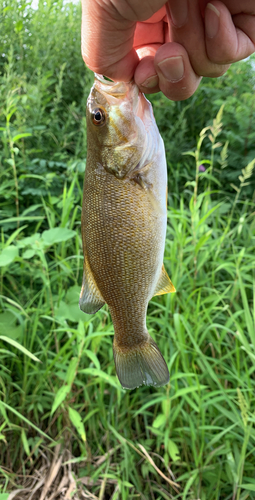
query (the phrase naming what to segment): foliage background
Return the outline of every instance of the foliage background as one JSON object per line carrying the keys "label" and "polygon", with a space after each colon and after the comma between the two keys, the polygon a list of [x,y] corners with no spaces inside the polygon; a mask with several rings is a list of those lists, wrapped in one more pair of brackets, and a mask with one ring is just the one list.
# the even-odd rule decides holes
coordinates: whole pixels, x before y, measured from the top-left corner
{"label": "foliage background", "polygon": [[[86,135],[85,106],[93,76],[84,66],[80,53],[80,6],[58,0],[39,1],[38,10],[32,9],[30,2],[1,0],[0,115],[0,230],[0,500],[7,500],[9,491],[21,488],[17,498],[23,498],[23,488],[35,488],[29,477],[42,468],[43,461],[54,462],[53,450],[58,442],[68,463],[72,487],[70,498],[129,499],[238,499],[255,498],[254,412],[255,306],[254,254],[255,228],[254,216],[255,184],[254,171],[255,145],[254,73],[252,59],[236,64],[218,80],[204,79],[195,95],[185,102],[172,103],[159,94],[151,98],[157,123],[165,142],[169,177],[168,228],[165,257],[165,265],[177,289],[177,294],[153,299],[149,305],[147,322],[149,331],[156,340],[170,368],[170,385],[156,390],[147,386],[131,392],[122,390],[116,378],[112,352],[113,330],[107,307],[92,317],[79,312],[78,301],[82,275],[82,253],[80,227],[83,179],[86,163]],[[59,487],[67,466],[63,466],[49,486],[50,493]]]}

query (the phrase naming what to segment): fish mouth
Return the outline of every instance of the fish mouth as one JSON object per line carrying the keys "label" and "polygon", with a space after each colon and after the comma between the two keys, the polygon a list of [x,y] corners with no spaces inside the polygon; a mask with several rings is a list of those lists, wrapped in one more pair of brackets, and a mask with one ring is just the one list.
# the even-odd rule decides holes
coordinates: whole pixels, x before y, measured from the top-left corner
{"label": "fish mouth", "polygon": [[132,79],[130,82],[116,82],[108,80],[103,76],[95,73],[95,79],[94,86],[98,92],[102,94],[105,99],[110,106],[119,105],[121,101],[129,101],[133,109],[134,114],[140,118],[144,121],[144,115],[147,115],[151,113],[151,107],[149,101],[145,97],[140,91],[138,87]]}
{"label": "fish mouth", "polygon": [[94,84],[97,90],[105,95],[106,98],[114,97],[117,99],[125,98],[130,91],[131,88],[135,86],[134,82],[116,82],[109,80],[108,80],[102,75],[95,73],[95,82]]}

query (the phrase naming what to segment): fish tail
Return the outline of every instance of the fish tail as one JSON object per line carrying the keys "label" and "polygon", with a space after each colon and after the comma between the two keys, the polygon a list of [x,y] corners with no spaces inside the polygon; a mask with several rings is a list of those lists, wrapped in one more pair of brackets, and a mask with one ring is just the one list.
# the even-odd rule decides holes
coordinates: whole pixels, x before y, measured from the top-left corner
{"label": "fish tail", "polygon": [[148,339],[144,342],[131,349],[123,349],[119,347],[116,341],[114,340],[113,349],[115,365],[118,378],[122,386],[127,389],[134,389],[142,385],[151,385],[157,387],[165,385],[169,382],[169,372],[165,361],[158,347],[152,338],[148,334]]}

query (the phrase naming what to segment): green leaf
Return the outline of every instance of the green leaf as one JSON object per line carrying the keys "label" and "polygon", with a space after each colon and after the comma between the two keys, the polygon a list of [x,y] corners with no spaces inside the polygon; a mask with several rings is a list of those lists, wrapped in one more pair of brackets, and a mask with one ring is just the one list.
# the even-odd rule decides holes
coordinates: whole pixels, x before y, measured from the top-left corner
{"label": "green leaf", "polygon": [[221,206],[221,203],[219,203],[216,205],[207,212],[200,220],[198,224],[198,226],[199,226],[204,223],[207,218],[216,210]]}
{"label": "green leaf", "polygon": [[188,151],[186,152],[182,152],[182,155],[187,155],[195,157],[196,156],[194,152],[192,151]]}
{"label": "green leaf", "polygon": [[9,494],[10,493],[0,493],[0,500],[8,500]]}
{"label": "green leaf", "polygon": [[36,221],[43,220],[44,218],[44,216],[34,216],[26,217],[21,216],[17,217],[10,217],[6,219],[0,220],[0,224],[8,224],[12,222],[21,221]]}
{"label": "green leaf", "polygon": [[81,287],[74,285],[67,290],[66,297],[67,302],[68,302],[71,304],[77,304],[79,303],[79,299]]}
{"label": "green leaf", "polygon": [[4,248],[0,255],[0,267],[6,266],[13,262],[19,254],[18,248],[16,246],[12,245],[8,246],[9,247]]}
{"label": "green leaf", "polygon": [[[17,338],[22,331],[23,328],[21,324],[17,325],[16,326],[17,318],[17,317],[12,310],[5,310],[4,312],[0,314],[0,333],[1,333],[5,334],[9,339],[9,337],[13,338]],[[19,314],[19,318],[20,320],[20,316]]]}
{"label": "green leaf", "polygon": [[14,160],[10,158],[11,159],[7,159],[5,160],[6,162],[7,163],[13,167],[14,165]]}
{"label": "green leaf", "polygon": [[12,138],[12,141],[15,142],[22,138],[32,136],[32,134],[30,133],[21,133]]}
{"label": "green leaf", "polygon": [[202,246],[204,246],[206,242],[207,242],[211,235],[212,231],[211,230],[209,231],[201,237],[195,247],[195,254],[197,254],[199,250],[200,250]]}
{"label": "green leaf", "polygon": [[250,307],[248,301],[245,288],[240,273],[239,275],[239,285],[241,292],[242,299],[245,317],[245,321],[250,337],[251,340],[253,344],[253,348],[255,349],[255,327],[252,316],[250,311]]}
{"label": "green leaf", "polygon": [[245,484],[242,484],[237,487],[244,489],[251,491],[255,491],[255,484],[249,483]]}
{"label": "green leaf", "polygon": [[55,396],[55,397],[51,411],[51,416],[62,403],[65,399],[67,395],[70,391],[71,389],[70,385],[63,385],[57,392]]}
{"label": "green leaf", "polygon": [[21,31],[23,27],[23,23],[22,20],[19,20],[16,24],[15,29],[16,33],[17,33]]}
{"label": "green leaf", "polygon": [[63,319],[67,319],[73,322],[77,322],[81,321],[83,323],[89,316],[84,313],[80,310],[79,306],[80,286],[75,285],[70,287],[67,292],[65,297],[65,301],[60,301],[59,306],[55,311],[55,317],[61,320]]}
{"label": "green leaf", "polygon": [[23,248],[27,246],[28,246],[32,245],[41,238],[41,235],[38,233],[36,233],[31,236],[23,238],[19,240],[18,239],[17,245],[18,247]]}
{"label": "green leaf", "polygon": [[59,306],[55,312],[55,317],[60,320],[63,319],[67,319],[73,322],[78,322],[79,320],[84,321],[86,321],[86,315],[79,308],[79,302],[78,299],[76,304],[68,304],[61,300]]}
{"label": "green leaf", "polygon": [[[14,318],[15,321],[12,324],[8,325],[1,323],[3,324],[0,323],[0,332],[4,334],[9,338],[16,340],[20,338],[22,336],[23,330],[23,325],[19,324],[20,325],[15,326],[15,323],[16,319]],[[1,316],[3,315],[0,315],[0,320],[1,322]]]}
{"label": "green leaf", "polygon": [[101,369],[99,360],[98,359],[95,353],[90,350],[85,349],[84,351],[83,349],[83,354],[86,354],[94,364],[96,368],[100,370]]}
{"label": "green leaf", "polygon": [[42,234],[42,238],[45,244],[45,245],[49,246],[54,244],[57,243],[66,241],[76,235],[76,232],[72,230],[67,228],[63,228],[59,227],[60,228],[54,228],[47,230],[45,230]]}
{"label": "green leaf", "polygon": [[23,258],[26,259],[30,259],[35,255],[36,251],[33,249],[27,249],[22,255]]}
{"label": "green leaf", "polygon": [[8,239],[5,244],[5,248],[6,247],[10,246],[12,242],[16,239],[20,232],[22,232],[27,226],[28,225],[24,225],[20,227],[14,231]]}
{"label": "green leaf", "polygon": [[165,424],[166,420],[166,416],[163,414],[159,414],[154,421],[152,425],[154,428],[158,428]]}
{"label": "green leaf", "polygon": [[174,442],[173,440],[169,439],[168,444],[168,451],[171,458],[174,462],[180,460],[180,454],[179,450],[177,446]]}
{"label": "green leaf", "polygon": [[160,403],[165,400],[165,397],[159,396],[157,396],[157,397],[147,402],[134,413],[134,417],[135,417],[140,414],[141,414],[149,407],[157,404]]}
{"label": "green leaf", "polygon": [[41,362],[39,359],[24,347],[14,340],[2,335],[0,336],[0,340],[2,340],[10,344],[18,349],[26,355],[28,356],[35,361],[40,362]]}
{"label": "green leaf", "polygon": [[23,421],[30,426],[35,429],[37,433],[42,435],[43,436],[48,440],[49,440],[55,444],[57,443],[48,435],[39,428],[31,421],[26,418],[26,417],[16,410],[11,406],[3,402],[1,402],[2,405],[11,412],[15,415],[21,420]]}
{"label": "green leaf", "polygon": [[9,419],[7,414],[6,411],[6,410],[1,401],[0,402],[0,411],[5,421],[5,422],[9,423]]}
{"label": "green leaf", "polygon": [[79,362],[78,357],[73,357],[70,362],[68,368],[66,378],[66,382],[69,387],[71,386],[75,377]]}
{"label": "green leaf", "polygon": [[177,391],[176,392],[170,399],[173,400],[176,398],[183,396],[189,393],[195,392],[196,391],[198,392],[207,388],[208,387],[204,385],[200,385],[199,387],[194,385],[194,386],[183,388]]}
{"label": "green leaf", "polygon": [[122,481],[122,485],[129,488],[133,488],[134,486],[134,485],[127,481]]}
{"label": "green leaf", "polygon": [[68,407],[69,417],[73,425],[76,429],[84,442],[86,441],[86,435],[84,425],[81,418],[80,414],[74,409],[70,407]]}
{"label": "green leaf", "polygon": [[84,419],[83,423],[84,421],[84,423],[90,419],[95,413],[99,412],[99,408],[94,408],[96,409],[91,410],[86,416]]}
{"label": "green leaf", "polygon": [[195,187],[196,183],[195,181],[188,181],[185,183],[185,187],[186,187],[190,186]]}
{"label": "green leaf", "polygon": [[102,381],[103,380],[110,385],[124,392],[124,391],[118,382],[115,376],[113,376],[109,375],[101,370],[99,370],[95,368],[86,368],[88,369],[79,370],[79,373],[82,374],[86,374],[89,376],[95,377],[99,377]]}
{"label": "green leaf", "polygon": [[25,428],[22,428],[21,435],[22,443],[25,451],[28,457],[30,455],[30,451],[26,435],[24,429]]}

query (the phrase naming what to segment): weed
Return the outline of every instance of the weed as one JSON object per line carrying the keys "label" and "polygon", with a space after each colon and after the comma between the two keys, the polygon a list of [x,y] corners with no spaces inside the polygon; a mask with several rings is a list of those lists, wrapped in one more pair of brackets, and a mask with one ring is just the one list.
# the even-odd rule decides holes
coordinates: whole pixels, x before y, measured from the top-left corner
{"label": "weed", "polygon": [[83,261],[80,228],[83,177],[85,168],[86,146],[85,103],[92,77],[81,62],[79,37],[80,15],[79,7],[59,1],[39,2],[38,11],[33,11],[28,3],[19,1],[18,8],[2,3],[4,34],[0,35],[0,43],[13,46],[0,60],[1,76],[0,130],[2,145],[0,156],[1,193],[0,296],[0,500],[6,500],[11,490],[19,489],[17,498],[27,498],[27,491],[33,491],[32,473],[36,471],[51,493],[60,488],[64,495],[69,487],[74,499],[82,492],[89,498],[112,499],[165,499],[242,500],[255,497],[254,467],[255,434],[254,427],[255,361],[254,186],[254,107],[253,76],[249,60],[236,65],[220,80],[205,80],[196,94],[186,103],[171,103],[160,95],[152,97],[156,118],[165,141],[169,170],[168,223],[164,265],[177,289],[176,294],[154,297],[148,306],[147,325],[168,363],[171,383],[159,389],[144,387],[134,391],[123,391],[116,377],[112,352],[113,329],[107,306],[93,316],[83,314],[78,307]]}

